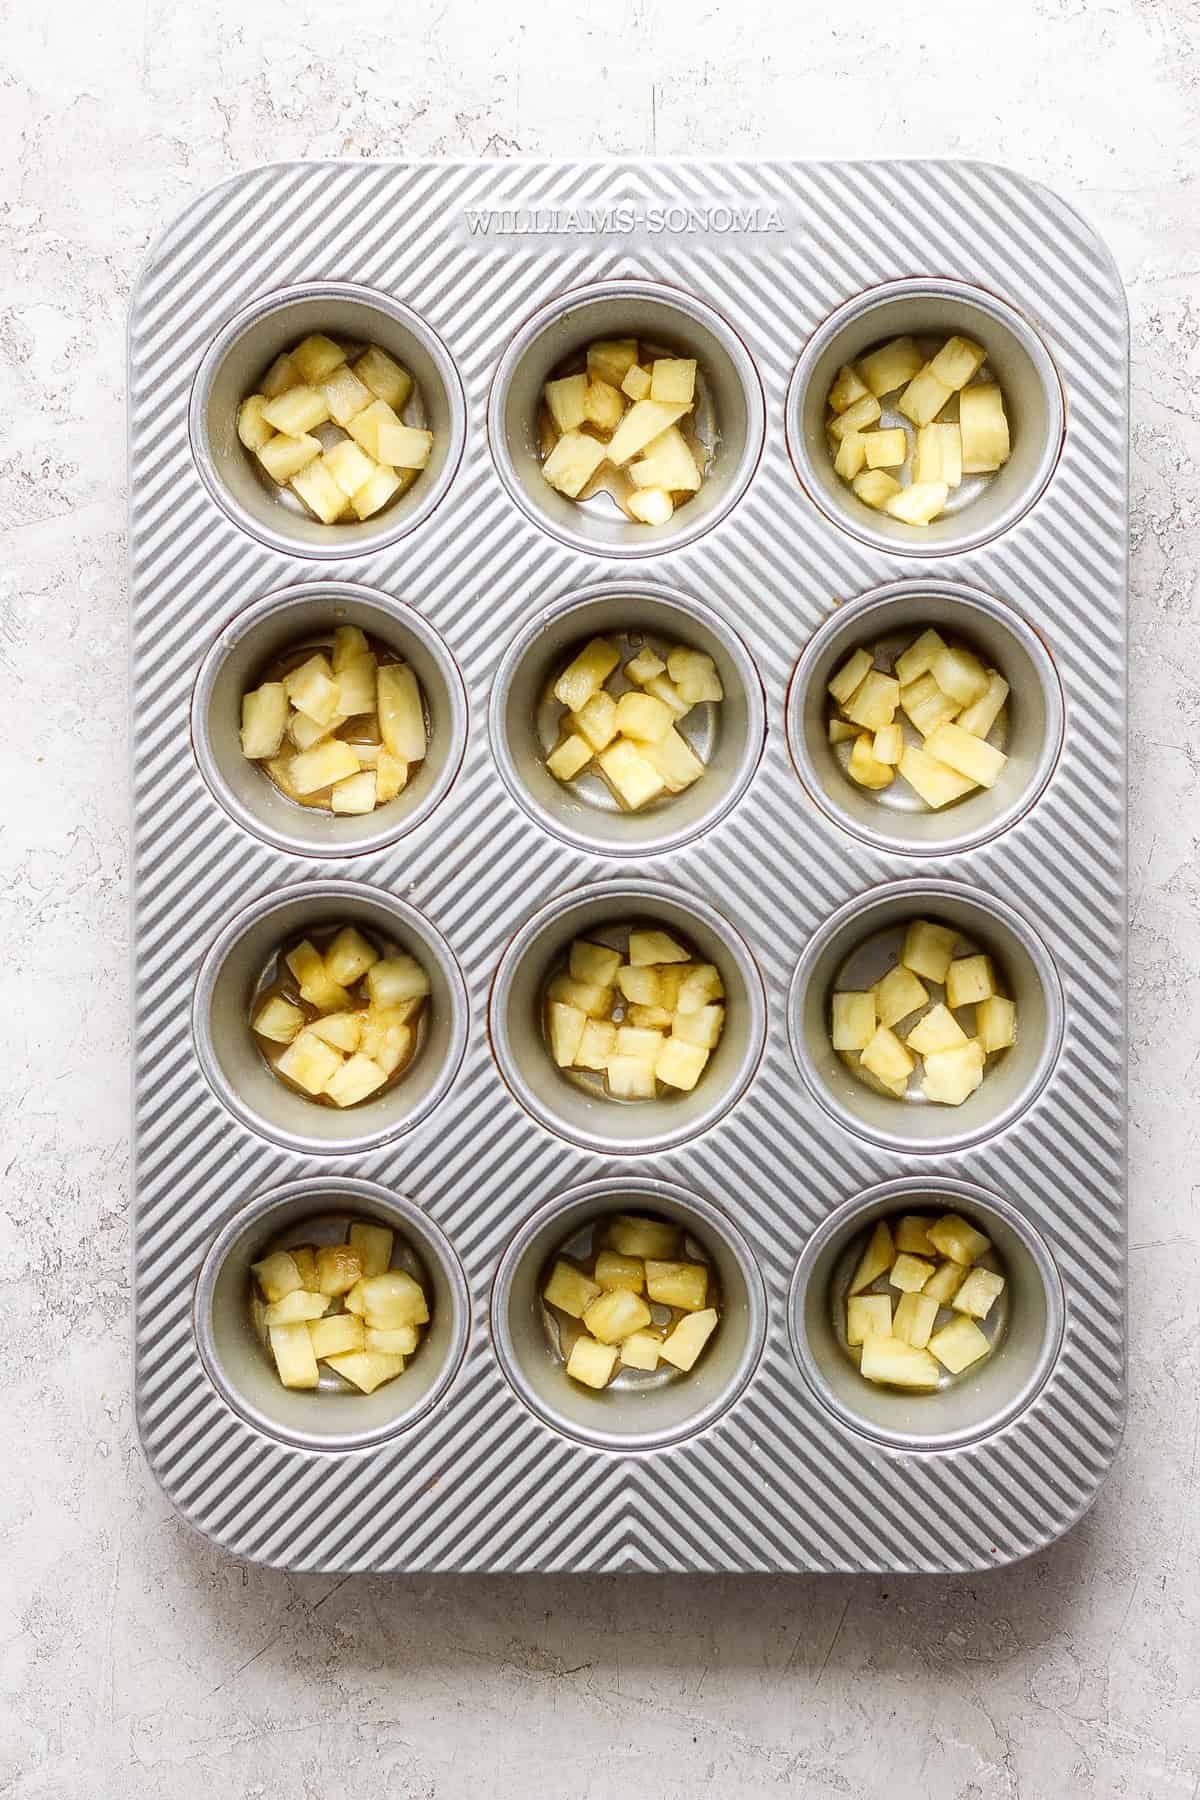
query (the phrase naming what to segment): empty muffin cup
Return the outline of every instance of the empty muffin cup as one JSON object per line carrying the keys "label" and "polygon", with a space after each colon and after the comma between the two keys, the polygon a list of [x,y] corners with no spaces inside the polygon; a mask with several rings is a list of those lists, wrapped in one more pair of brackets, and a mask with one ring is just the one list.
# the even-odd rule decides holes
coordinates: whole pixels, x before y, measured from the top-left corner
{"label": "empty muffin cup", "polygon": [[[812,502],[834,522],[876,549],[925,556],[956,554],[975,547],[1009,529],[1036,502],[1049,481],[1061,453],[1066,417],[1062,384],[1050,354],[1035,328],[1013,306],[980,288],[949,279],[909,278],[866,290],[835,311],[815,332],[803,350],[790,385],[786,409],[788,449],[800,481]],[[957,334],[985,347],[988,369],[1001,388],[1012,442],[1009,460],[991,476],[966,475],[939,516],[924,526],[908,525],[866,505],[835,471],[826,429],[829,392],[840,368],[899,336],[944,340]]]}
{"label": "empty muffin cup", "polygon": [[[547,1128],[577,1144],[609,1154],[644,1154],[677,1145],[708,1129],[731,1108],[749,1086],[762,1054],[767,1019],[764,985],[748,946],[730,923],[703,900],[645,881],[598,883],[546,904],[523,925],[504,952],[493,983],[489,1011],[490,1040],[500,1071],[519,1103]],[[633,1101],[608,1098],[594,1078],[555,1066],[544,1026],[546,983],[566,962],[572,939],[631,926],[660,927],[680,939],[700,960],[718,967],[725,992],[724,1031],[692,1091],[664,1090],[659,1098]]]}
{"label": "empty muffin cup", "polygon": [[[216,799],[240,826],[283,851],[314,856],[344,856],[377,850],[410,832],[433,812],[451,787],[463,759],[467,737],[467,701],[461,675],[441,636],[418,612],[374,590],[347,582],[317,581],[277,591],[247,608],[224,628],[204,658],[193,693],[191,723],[193,748],[202,774]],[[266,666],[286,651],[331,634],[336,626],[356,626],[400,655],[416,673],[426,706],[429,742],[426,755],[401,793],[369,814],[340,815],[304,806],[281,793],[259,764],[242,755],[240,732],[242,696],[261,682]]]}
{"label": "empty muffin cup", "polygon": [[[521,1400],[552,1429],[599,1448],[627,1452],[655,1450],[705,1429],[732,1406],[750,1379],[762,1353],[766,1327],[765,1288],[748,1243],[729,1218],[713,1203],[672,1183],[645,1176],[623,1182],[608,1176],[573,1189],[545,1204],[520,1228],[501,1259],[493,1290],[491,1316],[493,1342],[504,1373]],[[719,1294],[721,1320],[696,1365],[686,1373],[662,1365],[650,1376],[623,1369],[603,1391],[585,1387],[568,1377],[540,1296],[555,1256],[577,1254],[593,1229],[618,1212],[642,1215],[682,1226],[688,1250],[708,1262]]]}
{"label": "empty muffin cup", "polygon": [[[442,935],[413,907],[383,891],[352,882],[311,882],[262,897],[237,915],[214,942],[202,962],[193,997],[192,1022],[194,1044],[201,1069],[217,1097],[245,1126],[287,1149],[308,1154],[363,1152],[415,1128],[447,1093],[462,1061],[468,1030],[468,998],[461,971]],[[323,1105],[290,1088],[268,1067],[251,1030],[251,1008],[264,974],[278,953],[304,937],[334,930],[344,925],[356,926],[370,941],[418,959],[432,984],[416,1052],[396,1082],[357,1105],[344,1108]]]}
{"label": "empty muffin cup", "polygon": [[[761,383],[747,347],[730,325],[706,304],[683,291],[644,281],[609,281],[573,291],[544,305],[520,328],[499,364],[488,403],[488,436],[497,471],[510,496],[533,522],[565,543],[586,552],[623,557],[660,553],[692,541],[724,517],[745,491],[761,456],[765,426],[765,406]],[[697,360],[694,429],[708,451],[708,467],[701,488],[663,525],[634,523],[605,492],[581,503],[554,490],[541,471],[538,417],[544,383],[593,340],[635,338],[661,354]]]}
{"label": "empty muffin cup", "polygon": [[[901,1152],[937,1153],[960,1149],[1002,1131],[1030,1107],[1044,1087],[1062,1046],[1064,1007],[1061,983],[1049,952],[1029,922],[1009,904],[950,882],[909,880],[891,884],[845,904],[811,937],[793,975],[788,1000],[788,1026],[793,1052],[804,1081],[821,1107],[848,1130],[882,1147]],[[834,991],[863,991],[895,965],[909,924],[918,919],[949,927],[959,934],[959,955],[983,953],[992,957],[1002,990],[1016,1005],[1016,1042],[989,1059],[981,1085],[959,1106],[945,1105],[911,1096],[904,1100],[864,1084],[831,1045],[831,1002]]]}
{"label": "empty muffin cup", "polygon": [[[896,580],[837,609],[814,634],[795,668],[787,703],[788,744],[796,770],[809,794],[826,815],[858,838],[886,849],[913,854],[942,854],[966,850],[998,834],[1023,816],[1041,795],[1056,766],[1064,734],[1064,700],[1055,665],[1038,633],[1005,604],[979,590],[937,578]],[[846,771],[849,743],[835,747],[829,742],[828,722],[834,711],[827,683],[857,649],[865,648],[890,670],[893,659],[929,627],[951,642],[964,644],[1009,682],[1003,730],[990,738],[1008,759],[994,787],[978,788],[942,809],[931,811],[900,775],[881,791],[859,787]]]}
{"label": "empty muffin cup", "polygon": [[[408,534],[438,506],[455,476],[465,445],[466,417],[462,384],[446,346],[416,313],[386,293],[347,283],[313,282],[266,294],[239,312],[216,337],[200,363],[189,402],[189,433],[195,465],[214,502],[242,529],[273,549],[312,558],[339,558],[367,554]],[[412,374],[415,388],[402,413],[405,422],[433,432],[431,459],[409,488],[368,519],[327,525],[311,515],[296,496],[276,485],[238,439],[238,409],[276,357],[316,332],[355,346],[377,345]]]}
{"label": "empty muffin cup", "polygon": [[[411,1200],[366,1180],[321,1176],[297,1180],[253,1200],[227,1223],[210,1247],[200,1270],[194,1301],[194,1325],[198,1348],[207,1374],[227,1404],[258,1431],[285,1443],[311,1451],[350,1451],[366,1448],[412,1427],[441,1400],[462,1362],[469,1331],[469,1294],[460,1261],[442,1230]],[[431,1316],[418,1348],[399,1375],[367,1395],[353,1390],[322,1364],[319,1388],[285,1389],[251,1319],[252,1264],[277,1251],[304,1244],[329,1245],[344,1242],[349,1224],[362,1219],[391,1228],[397,1235],[393,1266],[406,1268],[424,1288]]]}
{"label": "empty muffin cup", "polygon": [[[1065,1299],[1054,1260],[1043,1238],[1013,1204],[969,1182],[941,1177],[904,1177],[874,1187],[837,1208],[809,1239],[795,1271],[789,1299],[789,1326],[794,1354],[817,1399],[844,1424],[885,1445],[913,1451],[945,1450],[975,1442],[1011,1423],[1037,1397],[1054,1367],[1064,1333]],[[1005,1281],[1006,1318],[990,1355],[935,1391],[917,1393],[864,1380],[845,1340],[845,1299],[855,1262],[873,1225],[881,1218],[943,1212],[957,1213],[990,1240]]]}
{"label": "empty muffin cup", "polygon": [[[493,683],[489,719],[492,746],[500,774],[513,797],[546,830],[586,850],[609,855],[642,855],[678,847],[720,820],[745,792],[761,756],[765,732],[765,709],[762,686],[749,653],[739,637],[707,608],[677,591],[634,584],[584,589],[541,611],[507,650]],[[555,680],[589,639],[607,636],[622,652],[622,661],[648,646],[664,658],[668,647],[682,644],[712,657],[724,688],[724,700],[699,704],[678,727],[705,766],[703,775],[680,794],[664,794],[636,812],[624,811],[601,775],[591,767],[569,782],[558,781],[545,765],[558,740],[561,709],[551,693]],[[620,665],[606,686],[614,694],[632,688]]]}

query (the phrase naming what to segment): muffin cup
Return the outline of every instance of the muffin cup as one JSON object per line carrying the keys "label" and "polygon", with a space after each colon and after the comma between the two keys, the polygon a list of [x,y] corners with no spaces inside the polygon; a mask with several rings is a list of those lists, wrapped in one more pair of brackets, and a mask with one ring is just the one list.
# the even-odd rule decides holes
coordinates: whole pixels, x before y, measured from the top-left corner
{"label": "muffin cup", "polygon": [[[793,975],[788,1000],[788,1027],[793,1053],[803,1078],[819,1105],[845,1128],[875,1144],[898,1152],[935,1154],[961,1149],[1003,1131],[1030,1107],[1044,1088],[1062,1046],[1064,1006],[1061,984],[1050,954],[1029,923],[1009,904],[950,882],[910,880],[885,886],[842,906],[809,941]],[[849,987],[876,979],[895,958],[884,953],[891,936],[900,944],[905,926],[918,917],[953,927],[978,950],[993,955],[1004,989],[1017,1007],[1017,1043],[989,1061],[981,1086],[959,1106],[907,1102],[876,1091],[855,1076],[831,1045],[830,1000],[841,971],[850,962]]]}
{"label": "muffin cup", "polygon": [[[361,1450],[401,1433],[423,1419],[442,1398],[462,1363],[469,1331],[469,1293],[461,1264],[444,1233],[409,1199],[364,1180],[325,1176],[294,1181],[254,1200],[230,1220],[211,1245],[200,1270],[193,1307],[196,1340],[205,1371],[228,1406],[268,1437],[308,1450],[329,1452]],[[319,1390],[284,1389],[250,1319],[251,1265],[270,1252],[306,1242],[342,1243],[351,1220],[366,1219],[392,1228],[410,1255],[402,1261],[425,1287],[431,1316],[418,1349],[400,1376],[367,1395],[352,1391],[325,1369]]]}
{"label": "muffin cup", "polygon": [[[1015,308],[985,290],[954,280],[913,277],[889,283],[861,292],[828,317],[805,346],[790,383],[786,410],[788,450],[800,481],[812,502],[836,524],[875,549],[922,556],[954,555],[975,547],[1009,529],[1033,506],[1048,484],[1061,452],[1066,420],[1064,389],[1052,359],[1038,332]],[[927,526],[909,526],[865,505],[835,472],[825,427],[829,392],[839,368],[898,335],[948,337],[957,333],[985,346],[988,366],[1002,388],[1011,437],[1011,459],[991,477],[967,477],[952,496],[949,508]]]}
{"label": "muffin cup", "polygon": [[[765,1040],[766,1004],[763,981],[747,945],[729,922],[701,899],[648,882],[600,883],[550,902],[525,923],[505,951],[493,983],[489,1013],[490,1040],[500,1071],[518,1102],[543,1125],[576,1144],[612,1155],[636,1155],[662,1150],[692,1139],[722,1118],[744,1093],[758,1066]],[[600,1090],[554,1065],[542,1024],[544,986],[556,968],[564,963],[571,940],[607,926],[644,923],[681,934],[701,959],[718,966],[726,993],[725,1030],[695,1088],[650,1101],[627,1102],[610,1099]]]}
{"label": "muffin cup", "polygon": [[[215,798],[238,824],[264,841],[293,854],[341,857],[378,850],[402,837],[426,820],[447,794],[461,765],[467,741],[468,705],[461,675],[441,636],[418,612],[372,589],[345,582],[317,581],[278,591],[251,605],[224,629],[205,655],[193,693],[191,715],[192,742],[198,765]],[[427,755],[399,796],[368,815],[341,816],[301,806],[280,792],[261,768],[243,757],[240,742],[241,697],[261,679],[263,668],[286,649],[341,625],[356,625],[403,655],[418,676],[429,713],[430,737]]]}
{"label": "muffin cup", "polygon": [[[746,646],[712,611],[680,592],[635,584],[582,589],[540,613],[506,651],[492,688],[489,723],[497,769],[513,797],[538,824],[556,836],[596,854],[640,856],[679,847],[718,822],[745,793],[761,757],[766,727],[762,684]],[[544,764],[555,743],[554,707],[546,701],[556,676],[590,637],[632,633],[663,644],[682,643],[712,656],[725,689],[724,701],[700,707],[682,723],[706,766],[704,775],[682,794],[662,797],[637,813],[623,812],[600,775],[590,772],[570,784],[559,783]]]}
{"label": "muffin cup", "polygon": [[[787,702],[787,739],[794,766],[808,793],[826,815],[855,836],[882,849],[917,855],[958,853],[993,838],[1025,815],[1046,788],[1059,758],[1064,732],[1064,700],[1055,665],[1037,632],[1008,607],[984,592],[948,580],[911,578],[882,586],[837,609],[812,637],[794,671]],[[855,649],[885,644],[894,653],[928,627],[966,642],[1002,673],[1010,685],[1005,768],[993,789],[980,788],[940,811],[929,810],[901,777],[881,792],[869,792],[853,783],[829,742],[827,729],[832,703],[826,689],[830,678]]]}
{"label": "muffin cup", "polygon": [[[386,293],[348,283],[316,282],[298,285],[260,297],[230,320],[204,354],[193,385],[189,408],[189,433],[195,465],[211,497],[237,526],[271,548],[311,559],[343,558],[368,554],[405,536],[430,515],[447,493],[462,457],[466,434],[466,411],[461,381],[445,345],[418,315]],[[237,436],[238,407],[278,355],[316,331],[358,343],[376,343],[411,372],[416,388],[405,413],[407,422],[428,427],[434,438],[430,462],[407,491],[368,520],[324,525],[262,473]]]}
{"label": "muffin cup", "polygon": [[[656,1450],[707,1428],[732,1406],[747,1384],[761,1356],[766,1331],[766,1298],[762,1278],[747,1242],[728,1217],[709,1201],[667,1181],[637,1177],[624,1182],[608,1177],[575,1188],[543,1205],[519,1230],[501,1260],[493,1290],[491,1320],[493,1342],[500,1365],[519,1398],[553,1430],[599,1448],[627,1453]],[[547,1334],[539,1291],[550,1260],[589,1225],[624,1210],[679,1223],[714,1268],[722,1299],[718,1329],[693,1370],[635,1384],[620,1375],[602,1392],[571,1381]]]}
{"label": "muffin cup", "polygon": [[[1031,1404],[1049,1377],[1061,1347],[1065,1322],[1064,1287],[1044,1239],[1012,1204],[971,1183],[949,1178],[912,1176],[896,1179],[872,1188],[837,1208],[809,1239],[796,1268],[789,1299],[789,1327],[794,1354],[815,1397],[842,1423],[886,1446],[911,1451],[946,1450],[976,1442],[1003,1429]],[[844,1323],[841,1299],[852,1247],[879,1218],[907,1212],[924,1213],[941,1210],[957,1212],[991,1239],[1008,1281],[1009,1324],[990,1357],[952,1383],[931,1393],[909,1393],[865,1381],[840,1335]]]}
{"label": "muffin cup", "polygon": [[[444,938],[415,908],[383,891],[359,883],[311,882],[263,897],[236,916],[210,947],[201,965],[193,997],[192,1030],[198,1062],[215,1095],[243,1124],[280,1146],[304,1155],[367,1151],[415,1128],[446,1095],[460,1066],[468,1035],[468,998],[460,969]],[[264,970],[279,948],[305,934],[345,924],[357,926],[368,936],[390,940],[422,962],[432,982],[424,1040],[408,1068],[394,1084],[356,1106],[343,1109],[321,1105],[290,1088],[271,1072],[257,1047],[250,1026],[251,1001]]]}
{"label": "muffin cup", "polygon": [[[681,290],[643,281],[610,281],[572,291],[540,308],[518,331],[498,367],[488,403],[488,436],[497,471],[511,498],[534,523],[564,543],[588,553],[624,557],[662,553],[692,541],[721,520],[744,494],[761,456],[765,427],[765,405],[761,383],[745,344],[727,322],[708,306]],[[583,505],[556,492],[542,474],[537,418],[543,385],[567,358],[596,339],[631,337],[697,360],[696,428],[710,450],[710,465],[702,486],[663,526],[646,526],[625,518],[606,495]]]}

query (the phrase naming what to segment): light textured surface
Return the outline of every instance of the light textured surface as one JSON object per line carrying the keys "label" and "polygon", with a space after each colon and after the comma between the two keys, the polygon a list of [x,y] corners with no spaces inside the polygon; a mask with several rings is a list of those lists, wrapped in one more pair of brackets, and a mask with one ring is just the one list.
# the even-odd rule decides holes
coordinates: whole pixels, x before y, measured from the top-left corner
{"label": "light textured surface", "polygon": [[[325,1793],[341,1765],[375,1791],[418,1797],[546,1789],[606,1797],[626,1778],[661,1792],[873,1794],[891,1755],[896,1792],[940,1796],[1194,1795],[1200,1773],[1197,1714],[1195,1289],[1180,1275],[1195,1247],[1196,843],[1197,458],[1198,291],[1196,9],[1182,0],[1105,10],[1018,1],[997,24],[982,8],[848,5],[830,30],[743,6],[693,22],[677,4],[553,20],[453,0],[432,20],[377,4],[348,20],[276,2],[256,8],[4,8],[0,349],[4,402],[0,479],[7,553],[0,579],[0,656],[12,689],[2,855],[10,953],[4,977],[4,1258],[9,1450],[0,1478],[5,1579],[0,1589],[0,1795],[175,1796]],[[273,155],[574,154],[656,149],[663,154],[971,154],[1006,159],[1072,198],[1114,246],[1129,289],[1134,324],[1133,1405],[1126,1450],[1093,1515],[1061,1546],[1021,1568],[978,1582],[496,1580],[395,1583],[272,1576],[231,1563],[176,1523],[132,1448],[125,1339],[125,1056],[121,357],[125,301],[144,247],[188,197],[231,171]],[[56,1347],[43,1365],[29,1347],[48,1333]],[[991,29],[986,59],[969,47]]]}

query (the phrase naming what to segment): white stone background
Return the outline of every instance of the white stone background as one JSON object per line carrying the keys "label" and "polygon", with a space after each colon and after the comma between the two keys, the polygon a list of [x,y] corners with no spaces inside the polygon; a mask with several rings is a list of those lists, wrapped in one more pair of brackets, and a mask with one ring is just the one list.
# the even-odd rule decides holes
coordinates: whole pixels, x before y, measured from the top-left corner
{"label": "white stone background", "polygon": [[[1195,1796],[1200,1789],[1200,1602],[1197,1597],[1197,1074],[1200,1069],[1200,493],[1200,261],[1198,0],[841,0],[830,9],[761,0],[560,0],[443,0],[435,7],[305,0],[0,0],[0,792],[0,1361],[5,1373],[0,1485],[0,1796],[2,1800],[395,1797],[801,1796],[949,1800]],[[123,336],[130,288],[149,241],[192,196],[236,170],[279,157],[629,154],[962,155],[1006,161],[1069,197],[1112,244],[1129,290],[1133,319],[1132,1412],[1124,1453],[1094,1512],[1063,1543],[1026,1564],[979,1580],[299,1579],[236,1564],[181,1525],[155,1487],[135,1445],[129,1397]]]}

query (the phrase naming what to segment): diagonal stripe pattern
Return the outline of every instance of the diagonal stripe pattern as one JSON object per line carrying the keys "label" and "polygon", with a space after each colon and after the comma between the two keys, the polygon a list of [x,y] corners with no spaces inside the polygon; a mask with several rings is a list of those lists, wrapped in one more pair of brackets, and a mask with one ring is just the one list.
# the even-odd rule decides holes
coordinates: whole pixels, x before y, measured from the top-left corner
{"label": "diagonal stripe pattern", "polygon": [[[241,176],[195,203],[155,247],[133,298],[129,341],[135,826],[135,1377],[140,1436],[156,1476],[186,1519],[239,1556],[304,1570],[953,1571],[994,1566],[1030,1553],[1066,1529],[1091,1503],[1116,1450],[1124,1408],[1124,995],[1127,328],[1121,285],[1106,251],[1064,203],[1005,170],[977,164],[616,164],[284,164]],[[486,701],[499,655],[536,607],[601,578],[635,586],[640,574],[549,540],[509,502],[493,469],[483,429],[491,375],[519,321],[567,287],[611,276],[657,280],[701,293],[745,338],[768,395],[768,446],[749,492],[720,527],[640,571],[694,593],[736,627],[754,654],[769,700],[767,751],[747,797],[714,830],[648,871],[716,904],[747,937],[769,988],[768,1048],[751,1089],[719,1126],[645,1169],[705,1194],[737,1216],[768,1287],[769,1329],[763,1360],[738,1403],[703,1434],[648,1458],[597,1452],[560,1437],[523,1409],[497,1366],[488,1336],[489,1291],[499,1256],[521,1219],[566,1187],[631,1166],[574,1150],[523,1116],[492,1063],[484,1024],[490,976],[513,930],[545,900],[595,879],[647,873],[552,841],[513,805],[491,764]],[[840,1130],[807,1097],[787,1049],[784,996],[801,947],[834,908],[877,884],[919,871],[1014,898],[1052,949],[1067,995],[1067,1039],[1052,1081],[1033,1109],[999,1137],[929,1165],[1002,1193],[1041,1228],[1067,1293],[1066,1338],[1052,1378],[1029,1410],[989,1441],[926,1457],[875,1448],[828,1415],[808,1392],[789,1347],[785,1309],[790,1276],[807,1235],[837,1204],[870,1184],[923,1169]],[[1070,425],[1060,466],[1040,504],[1003,538],[947,563],[872,552],[825,521],[797,487],[782,434],[786,384],[808,334],[832,308],[865,286],[915,272],[956,276],[1001,293],[1037,324],[1064,380]],[[1032,621],[1055,656],[1068,701],[1064,756],[1039,805],[1004,837],[965,856],[911,862],[848,839],[809,803],[790,768],[783,727],[786,686],[800,648],[836,602],[892,578],[938,572],[993,591]],[[214,804],[187,750],[189,697],[199,661],[222,624],[269,590],[317,577],[360,580],[408,602],[435,623],[460,665],[471,702],[469,751],[453,791],[431,819],[385,853],[342,861],[285,856],[250,839]],[[192,982],[206,947],[240,906],[295,879],[356,878],[402,891],[446,935],[467,977],[472,1009],[469,1049],[453,1093],[417,1130],[371,1156],[322,1163],[269,1145],[228,1118],[199,1075],[188,1026]],[[422,528],[389,551],[317,565],[250,541],[210,503],[193,468],[187,434],[188,393],[201,356],[229,316],[265,291],[312,279],[350,280],[391,292],[419,312],[450,348],[468,396],[468,449],[450,494]],[[207,1245],[231,1214],[281,1181],[319,1173],[359,1174],[410,1194],[448,1232],[472,1288],[471,1334],[464,1366],[444,1401],[412,1434],[343,1458],[309,1454],[266,1441],[225,1406],[202,1373],[191,1328],[192,1286]],[[631,232],[477,235],[469,211],[593,208],[636,214]],[[782,231],[654,230],[655,209],[777,208]]]}

